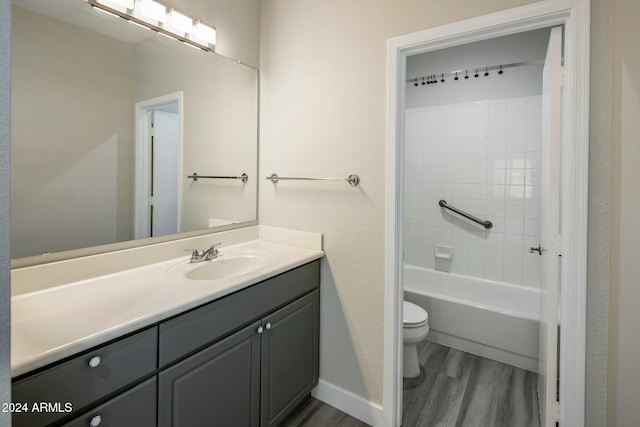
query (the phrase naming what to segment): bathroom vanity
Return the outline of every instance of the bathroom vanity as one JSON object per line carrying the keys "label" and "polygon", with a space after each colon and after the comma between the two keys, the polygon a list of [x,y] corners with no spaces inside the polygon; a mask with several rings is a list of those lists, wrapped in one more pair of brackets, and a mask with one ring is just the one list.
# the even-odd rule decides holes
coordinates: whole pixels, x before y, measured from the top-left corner
{"label": "bathroom vanity", "polygon": [[[245,248],[236,252],[268,253],[272,257],[267,265],[256,269],[256,273],[244,273],[235,278],[184,280],[197,268],[213,271],[210,262],[189,265],[185,259],[163,262],[145,269],[139,269],[84,284],[98,291],[101,280],[113,283],[134,282],[141,277],[156,277],[155,294],[142,297],[153,302],[135,309],[123,304],[122,310],[134,317],[131,321],[120,318],[121,330],[129,330],[136,324],[140,326],[129,332],[114,335],[114,331],[107,330],[67,347],[49,343],[56,361],[38,367],[45,359],[34,352],[32,359],[27,357],[27,343],[19,344],[16,352],[24,361],[13,359],[15,372],[26,371],[14,377],[12,392],[14,426],[62,425],[67,426],[273,426],[279,424],[318,384],[320,258],[323,252],[258,241],[245,244]],[[106,336],[111,338],[98,345],[78,351],[93,339],[103,340]],[[195,294],[210,295],[193,298],[185,304],[184,296],[189,294],[189,286]],[[84,322],[70,311],[65,322]],[[281,254],[302,252],[295,262]],[[226,263],[236,259],[230,251]],[[16,328],[25,328],[27,324],[17,322]],[[179,287],[172,287],[171,281],[180,283]],[[62,339],[55,335],[50,340]]]}

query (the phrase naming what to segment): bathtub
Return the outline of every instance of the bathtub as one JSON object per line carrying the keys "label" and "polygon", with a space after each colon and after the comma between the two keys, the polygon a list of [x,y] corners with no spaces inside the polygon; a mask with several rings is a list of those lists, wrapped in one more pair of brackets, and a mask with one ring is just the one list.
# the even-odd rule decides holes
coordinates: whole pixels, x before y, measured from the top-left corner
{"label": "bathtub", "polygon": [[448,346],[535,372],[538,370],[538,342],[540,290],[495,281],[436,271],[424,268],[405,265],[403,270],[404,292],[404,299],[422,307],[428,311],[430,329],[427,340]]}

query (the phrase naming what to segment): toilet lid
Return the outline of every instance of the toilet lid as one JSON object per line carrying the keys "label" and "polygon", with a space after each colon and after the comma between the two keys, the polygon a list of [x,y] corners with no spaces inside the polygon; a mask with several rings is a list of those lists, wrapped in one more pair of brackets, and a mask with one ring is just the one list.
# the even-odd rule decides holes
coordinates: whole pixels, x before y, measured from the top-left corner
{"label": "toilet lid", "polygon": [[403,301],[403,324],[416,324],[423,323],[428,321],[428,313],[422,308],[415,304],[411,303],[407,301]]}

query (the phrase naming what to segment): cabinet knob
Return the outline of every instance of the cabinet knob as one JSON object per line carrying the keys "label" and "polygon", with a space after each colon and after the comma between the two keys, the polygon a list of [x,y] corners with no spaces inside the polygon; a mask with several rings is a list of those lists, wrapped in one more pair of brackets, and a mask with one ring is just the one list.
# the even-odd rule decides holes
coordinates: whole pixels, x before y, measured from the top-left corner
{"label": "cabinet knob", "polygon": [[268,322],[265,326],[267,330],[270,330],[272,326],[270,322]]}
{"label": "cabinet knob", "polygon": [[89,426],[92,427],[98,427],[101,423],[102,420],[100,415],[97,415],[90,419]]}
{"label": "cabinet knob", "polygon": [[89,360],[88,364],[91,368],[95,368],[100,365],[101,361],[101,360],[100,356],[94,356]]}
{"label": "cabinet knob", "polygon": [[261,334],[262,334],[264,330],[262,326],[259,326],[257,330],[258,333]]}

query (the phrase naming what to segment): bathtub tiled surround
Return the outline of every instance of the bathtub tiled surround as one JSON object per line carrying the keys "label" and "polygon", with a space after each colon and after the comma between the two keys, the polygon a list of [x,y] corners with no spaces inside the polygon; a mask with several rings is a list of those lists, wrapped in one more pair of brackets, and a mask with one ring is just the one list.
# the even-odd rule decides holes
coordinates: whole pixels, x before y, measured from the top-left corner
{"label": "bathtub tiled surround", "polygon": [[[529,253],[529,248],[539,246],[540,237],[542,96],[523,97],[421,108],[406,109],[405,182],[405,264],[433,269],[435,265],[434,249],[436,244],[452,246],[455,250],[450,272],[538,288],[540,280],[540,257]],[[492,221],[493,227],[489,231],[438,206],[440,199],[481,219]]]}

